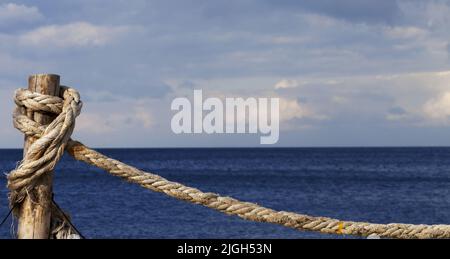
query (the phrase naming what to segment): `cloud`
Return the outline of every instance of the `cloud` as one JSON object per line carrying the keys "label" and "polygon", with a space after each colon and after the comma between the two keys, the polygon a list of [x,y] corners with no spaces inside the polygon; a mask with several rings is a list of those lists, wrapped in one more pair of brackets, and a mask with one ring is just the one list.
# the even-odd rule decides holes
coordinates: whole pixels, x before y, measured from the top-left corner
{"label": "cloud", "polygon": [[419,9],[419,12],[423,14],[423,15],[429,19],[426,22],[427,26],[434,29],[443,29],[442,26],[448,26],[450,22],[450,16],[449,18],[448,14],[450,11],[450,5],[448,1],[428,1],[424,8],[421,8],[424,5],[419,5],[420,11]]}
{"label": "cloud", "polygon": [[277,89],[281,89],[294,88],[298,87],[303,83],[296,80],[283,79],[275,84],[274,88]]}
{"label": "cloud", "polygon": [[447,46],[448,57],[450,61],[450,43],[448,43]]}
{"label": "cloud", "polygon": [[[23,76],[28,73],[30,74],[35,73],[36,70],[45,70],[46,66],[37,62],[23,58],[15,57],[8,53],[4,53],[0,52],[0,69],[2,77],[10,77]],[[15,85],[20,85],[19,83]]]}
{"label": "cloud", "polygon": [[408,26],[404,27],[386,27],[385,32],[388,37],[402,39],[407,39],[418,38],[423,37],[427,35],[427,31],[421,28],[411,26]]}
{"label": "cloud", "polygon": [[406,114],[406,112],[403,108],[399,107],[393,107],[391,108],[387,111],[391,114],[398,115],[402,115]]}
{"label": "cloud", "polygon": [[151,113],[148,109],[147,107],[140,105],[136,107],[135,106],[134,116],[137,121],[145,128],[147,129],[152,127],[154,124],[153,117]]}
{"label": "cloud", "polygon": [[389,0],[380,0],[376,1],[370,0],[342,0],[338,1],[332,0],[308,0],[304,1],[290,0],[280,0],[275,2],[271,1],[267,1],[267,2],[280,7],[288,8],[293,10],[300,9],[311,12],[322,14],[352,22],[377,23],[384,23],[391,24],[397,19],[400,14],[400,9],[397,1]]}
{"label": "cloud", "polygon": [[[283,97],[291,99],[296,96],[307,100],[307,102],[301,102],[299,106],[310,111],[308,117],[317,119],[313,121],[309,120],[308,123],[321,127],[334,128],[341,124],[348,125],[366,124],[389,125],[393,123],[415,127],[419,126],[434,127],[436,123],[430,123],[431,120],[446,118],[446,99],[436,98],[448,91],[450,80],[450,71],[414,73],[399,74],[334,77],[305,77],[290,80],[309,82],[298,88],[286,88],[282,91],[275,91]],[[300,124],[307,123],[303,120],[298,120]],[[424,113],[424,104],[427,108],[427,113]],[[430,116],[437,117],[430,120]],[[320,120],[321,116],[326,119]]]}
{"label": "cloud", "polygon": [[[275,1],[259,0],[237,1],[108,1],[108,5],[99,0],[61,1],[27,1],[26,5],[8,4],[17,7],[15,11],[3,12],[0,16],[0,77],[14,85],[26,85],[26,75],[39,72],[61,74],[63,84],[70,84],[79,89],[86,106],[80,119],[83,137],[98,145],[100,138],[91,131],[105,132],[103,138],[115,141],[112,145],[130,145],[129,139],[135,138],[138,145],[153,145],[155,138],[162,143],[182,144],[186,136],[176,139],[155,133],[155,129],[169,124],[171,98],[177,96],[189,96],[195,88],[232,97],[280,97],[284,125],[300,126],[310,125],[317,129],[316,144],[337,139],[342,143],[351,139],[356,130],[363,135],[375,127],[404,127],[405,135],[419,126],[431,131],[446,117],[444,94],[449,91],[449,75],[422,71],[449,71],[449,52],[450,24],[448,1],[419,1],[315,0],[303,1],[285,0]],[[135,105],[135,101],[151,99],[145,109]],[[11,113],[1,110],[1,118],[9,118]],[[332,133],[340,130],[349,137],[345,138]],[[363,138],[377,143],[383,137]],[[88,124],[98,122],[98,126],[95,130]],[[285,138],[288,144],[297,137]],[[144,140],[136,138],[143,135],[149,136]],[[7,4],[0,4],[4,11]]]}
{"label": "cloud", "polygon": [[149,78],[144,75],[136,74],[130,75],[123,75],[119,78],[114,79],[114,82],[110,85],[111,91],[116,96],[129,97],[135,99],[141,99],[146,97],[153,98],[162,98],[166,96],[173,91],[169,84],[166,83],[161,80],[156,80]]}
{"label": "cloud", "polygon": [[183,80],[183,81],[176,85],[181,88],[192,89],[194,89],[196,86],[197,85],[193,82],[189,80]]}
{"label": "cloud", "polygon": [[8,24],[24,22],[31,22],[42,19],[43,17],[38,8],[33,6],[20,5],[12,3],[7,3],[0,5],[0,26]]}
{"label": "cloud", "polygon": [[401,107],[397,106],[389,109],[387,115],[386,114],[386,119],[389,121],[398,121],[403,120],[409,118],[409,115],[406,110]]}
{"label": "cloud", "polygon": [[288,121],[294,119],[302,119],[306,118],[316,120],[323,120],[327,119],[327,116],[317,114],[307,105],[303,103],[301,104],[298,99],[280,98],[280,122]]}
{"label": "cloud", "polygon": [[117,111],[108,113],[106,112],[84,112],[77,118],[76,125],[76,131],[82,134],[86,133],[98,135],[99,134],[108,134],[116,132],[121,132],[125,133],[127,130],[139,128],[149,129],[154,125],[151,112],[141,107],[137,106],[129,110],[125,110],[122,112]]}
{"label": "cloud", "polygon": [[333,103],[340,104],[340,105],[345,104],[347,104],[349,101],[349,99],[343,96],[337,95],[333,95],[331,99]]}
{"label": "cloud", "polygon": [[424,112],[426,116],[434,122],[444,124],[448,124],[450,121],[450,92],[444,92],[439,96],[428,101],[424,106]]}
{"label": "cloud", "polygon": [[96,25],[86,22],[76,22],[63,25],[52,25],[40,27],[31,31],[29,31],[19,36],[19,43],[26,46],[30,46],[46,48],[51,47],[63,48],[78,47],[103,46],[114,41],[131,30],[131,28],[127,26],[102,26]]}
{"label": "cloud", "polygon": [[84,112],[77,118],[76,125],[76,131],[81,133],[85,132],[89,132],[91,134],[103,134],[112,132],[116,128],[124,123],[123,116],[120,120],[117,116],[112,116],[110,115],[106,116],[102,114],[94,113],[88,113]]}

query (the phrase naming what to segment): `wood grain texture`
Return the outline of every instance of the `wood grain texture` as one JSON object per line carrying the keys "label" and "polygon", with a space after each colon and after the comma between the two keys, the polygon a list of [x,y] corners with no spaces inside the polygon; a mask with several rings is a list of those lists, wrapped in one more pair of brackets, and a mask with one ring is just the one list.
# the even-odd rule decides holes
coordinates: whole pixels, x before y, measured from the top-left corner
{"label": "wood grain texture", "polygon": [[[20,208],[18,228],[18,239],[48,239],[50,235],[51,213],[53,172],[50,172],[43,175],[38,181],[35,187],[24,200]],[[60,87],[60,76],[52,74],[40,74],[30,76],[28,80],[28,89],[31,91],[43,94],[56,96],[59,95]],[[55,117],[54,115],[35,112],[27,111],[27,116],[35,121],[44,125],[50,123]],[[33,137],[25,137],[24,154],[26,154],[28,148],[35,140]]]}

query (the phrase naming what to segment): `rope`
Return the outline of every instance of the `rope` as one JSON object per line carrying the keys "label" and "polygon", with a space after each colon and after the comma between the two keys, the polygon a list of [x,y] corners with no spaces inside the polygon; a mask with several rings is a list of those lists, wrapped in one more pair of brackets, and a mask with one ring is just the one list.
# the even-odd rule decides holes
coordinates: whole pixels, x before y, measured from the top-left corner
{"label": "rope", "polygon": [[[16,90],[15,103],[20,107],[24,107],[30,110],[46,112],[59,113],[53,122],[45,128],[41,137],[34,142],[28,149],[22,161],[17,168],[8,175],[8,187],[10,190],[10,196],[9,198],[11,206],[21,201],[30,189],[31,190],[39,177],[45,173],[52,171],[62,156],[65,149],[66,144],[72,133],[75,125],[75,118],[79,115],[82,105],[78,92],[70,88],[62,87],[62,93],[64,101],[61,98],[47,95],[43,95],[23,89]],[[24,109],[16,109],[14,113],[15,125],[23,120],[26,116],[22,113]],[[36,130],[32,127],[38,127],[43,130],[41,126],[27,118],[27,131]]]}
{"label": "rope", "polygon": [[[65,233],[66,236],[62,237],[63,236],[58,236],[57,239],[86,239],[84,235],[82,235],[80,231],[74,226],[70,219],[70,216],[61,209],[54,199],[54,197],[52,194],[52,201],[54,208],[56,208],[60,214],[61,214],[65,221],[66,222],[70,225],[70,229],[69,233]],[[59,233],[61,232],[57,230],[53,232],[57,235],[62,235]],[[76,233],[72,233],[72,230],[76,231],[74,232]]]}
{"label": "rope", "polygon": [[[16,91],[14,100],[17,106],[13,114],[14,121],[14,125],[18,127],[23,127],[24,132],[28,136],[32,135],[34,130],[39,130],[41,136],[29,146],[24,158],[20,163],[16,169],[9,173],[7,177],[8,181],[7,186],[10,191],[9,198],[10,208],[17,208],[12,211],[17,216],[19,212],[20,206],[25,197],[31,193],[34,188],[37,181],[41,176],[52,171],[64,153],[65,147],[72,133],[75,126],[75,119],[80,113],[82,105],[78,92],[76,90],[66,87],[61,87],[60,97],[38,94],[25,89],[20,89]],[[70,238],[73,232],[72,228],[66,219],[65,214],[60,212],[55,206],[52,206],[51,220],[52,232],[54,237]],[[57,116],[48,126],[40,125],[25,116],[26,110],[31,111],[37,111],[57,114]]]}
{"label": "rope", "polygon": [[[230,197],[226,197],[213,193],[207,193],[194,188],[170,181],[160,176],[143,171],[108,157],[83,145],[82,143],[68,139],[74,125],[74,119],[78,115],[81,104],[75,90],[71,89],[70,94],[64,94],[64,103],[61,98],[58,103],[55,98],[50,99],[38,94],[32,94],[22,95],[24,90],[15,93],[21,98],[16,98],[16,103],[20,106],[24,106],[35,111],[51,111],[57,113],[62,105],[61,112],[53,123],[47,126],[37,124],[19,112],[14,113],[14,126],[27,135],[46,140],[50,139],[49,135],[61,122],[68,130],[62,134],[62,128],[53,135],[59,136],[59,141],[54,145],[37,145],[35,149],[36,154],[46,153],[50,146],[52,150],[59,150],[50,162],[58,161],[61,154],[60,150],[64,149],[76,159],[98,167],[129,182],[137,184],[147,189],[165,194],[174,198],[211,208],[230,215],[238,216],[244,219],[259,222],[273,223],[300,230],[313,231],[330,234],[339,234],[365,236],[377,236],[387,238],[450,238],[450,225],[419,225],[395,223],[387,224],[378,224],[363,222],[345,221],[324,217],[317,217],[290,212],[278,211],[253,203],[240,201]],[[48,168],[47,163],[39,163],[31,160],[29,154],[19,168],[10,174],[8,186],[16,194],[11,197],[17,197],[23,189],[27,189],[37,176],[47,172]],[[59,119],[63,113],[64,117],[73,116],[68,119]],[[69,104],[72,109],[68,111]],[[41,151],[44,146],[46,151]]]}

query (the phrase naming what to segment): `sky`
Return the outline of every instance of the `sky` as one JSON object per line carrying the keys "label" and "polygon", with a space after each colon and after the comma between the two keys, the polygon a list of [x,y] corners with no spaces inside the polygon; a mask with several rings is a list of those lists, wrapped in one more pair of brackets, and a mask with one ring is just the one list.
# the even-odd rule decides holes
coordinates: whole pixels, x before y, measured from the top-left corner
{"label": "sky", "polygon": [[260,135],[250,134],[243,135],[207,134],[198,135],[174,134],[170,129],[171,118],[176,113],[169,108],[174,97],[191,97],[194,89],[202,89],[204,97],[276,97],[280,99],[280,138],[276,146],[306,147],[315,146],[450,146],[450,23],[450,1],[388,0],[305,0],[216,0],[154,0],[0,1],[0,148],[22,147],[23,135],[12,127],[13,93],[16,88],[26,87],[28,74],[55,73],[61,75],[61,83],[78,89],[84,103],[82,113],[78,118],[73,138],[93,147],[226,147],[259,146]]}

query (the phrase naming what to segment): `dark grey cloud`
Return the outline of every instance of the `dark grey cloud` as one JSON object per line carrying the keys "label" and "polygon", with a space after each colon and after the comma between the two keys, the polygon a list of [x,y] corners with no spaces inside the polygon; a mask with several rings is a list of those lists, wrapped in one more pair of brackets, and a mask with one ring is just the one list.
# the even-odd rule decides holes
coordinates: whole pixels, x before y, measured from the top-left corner
{"label": "dark grey cloud", "polygon": [[388,110],[389,115],[390,114],[397,115],[403,115],[407,113],[406,110],[405,110],[401,107],[400,107],[396,106],[398,107],[393,107]]}

